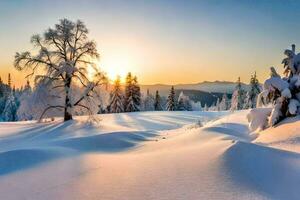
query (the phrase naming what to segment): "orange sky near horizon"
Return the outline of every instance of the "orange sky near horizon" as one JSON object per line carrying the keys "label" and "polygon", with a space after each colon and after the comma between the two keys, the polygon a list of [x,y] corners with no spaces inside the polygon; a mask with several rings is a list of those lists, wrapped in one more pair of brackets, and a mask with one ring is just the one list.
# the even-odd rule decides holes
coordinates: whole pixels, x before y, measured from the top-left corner
{"label": "orange sky near horizon", "polygon": [[[269,66],[275,66],[281,74],[282,70],[281,60],[284,58],[283,51],[293,43],[300,45],[300,29],[295,28],[298,23],[297,18],[299,12],[295,12],[300,5],[291,6],[280,2],[258,2],[254,4],[246,2],[210,1],[127,1],[112,0],[112,1],[93,0],[79,1],[60,0],[44,1],[25,0],[21,1],[0,1],[0,75],[3,81],[7,81],[7,74],[12,73],[12,83],[18,87],[26,83],[25,76],[30,72],[19,72],[14,69],[13,64],[15,53],[33,49],[30,43],[30,38],[33,34],[42,33],[49,27],[53,27],[62,18],[67,18],[73,20],[81,19],[90,31],[89,38],[95,40],[101,57],[98,65],[107,73],[110,79],[114,79],[118,75],[125,76],[129,71],[136,75],[141,84],[163,84],[196,83],[204,81],[236,81],[239,76],[243,82],[249,82],[250,77],[256,70],[260,83],[269,76]],[[283,13],[282,8],[291,11]],[[293,26],[293,32],[289,31]]]}

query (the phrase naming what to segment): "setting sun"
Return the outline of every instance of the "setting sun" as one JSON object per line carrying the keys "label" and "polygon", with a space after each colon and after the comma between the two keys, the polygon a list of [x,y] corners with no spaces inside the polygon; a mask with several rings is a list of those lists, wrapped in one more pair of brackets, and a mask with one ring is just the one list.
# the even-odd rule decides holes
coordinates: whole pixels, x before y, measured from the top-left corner
{"label": "setting sun", "polygon": [[117,76],[120,76],[121,78],[121,82],[124,82],[126,74],[129,72],[131,72],[135,73],[137,70],[137,65],[135,61],[131,56],[124,53],[120,53],[120,54],[111,55],[103,56],[101,60],[100,58],[100,63],[99,65],[101,70],[105,71],[107,74],[109,80],[111,81],[115,80]]}

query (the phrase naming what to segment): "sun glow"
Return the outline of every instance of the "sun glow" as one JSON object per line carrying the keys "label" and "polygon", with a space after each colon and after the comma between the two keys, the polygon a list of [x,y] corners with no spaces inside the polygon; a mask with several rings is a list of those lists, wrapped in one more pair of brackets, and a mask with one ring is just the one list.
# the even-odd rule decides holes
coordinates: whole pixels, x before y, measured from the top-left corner
{"label": "sun glow", "polygon": [[87,71],[87,77],[89,80],[93,80],[93,79],[97,72],[97,68],[96,70],[93,66],[89,65],[88,65],[86,69]]}
{"label": "sun glow", "polygon": [[136,73],[137,65],[132,58],[128,55],[121,54],[119,55],[110,56],[102,57],[104,58],[100,60],[100,65],[99,65],[102,71],[103,70],[107,75],[109,80],[111,81],[115,80],[119,75],[121,78],[121,82],[125,82],[125,78],[128,72]]}

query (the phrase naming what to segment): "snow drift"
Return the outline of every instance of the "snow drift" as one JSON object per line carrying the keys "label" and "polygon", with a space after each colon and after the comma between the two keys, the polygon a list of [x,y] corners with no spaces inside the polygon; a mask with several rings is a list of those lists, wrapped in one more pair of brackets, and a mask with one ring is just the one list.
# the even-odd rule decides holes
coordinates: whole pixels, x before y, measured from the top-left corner
{"label": "snow drift", "polygon": [[58,121],[41,124],[30,122],[0,123],[0,199],[7,199],[108,199],[112,200],[127,199],[133,200],[146,199],[277,199],[298,199],[300,193],[298,189],[300,182],[300,162],[298,136],[298,119],[294,118],[284,121],[277,127],[271,128],[259,133],[253,133],[249,130],[246,116],[249,110],[232,113],[226,112],[146,112],[113,114],[103,115],[100,127],[81,123],[85,120],[82,116],[71,122],[63,123]]}

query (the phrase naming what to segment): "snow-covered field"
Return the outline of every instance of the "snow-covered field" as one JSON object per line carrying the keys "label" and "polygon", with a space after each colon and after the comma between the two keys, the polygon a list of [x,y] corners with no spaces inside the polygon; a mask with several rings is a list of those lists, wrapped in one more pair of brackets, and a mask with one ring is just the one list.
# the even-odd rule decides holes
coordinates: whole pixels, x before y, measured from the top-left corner
{"label": "snow-covered field", "polygon": [[[0,123],[0,199],[56,199],[135,200],[230,199],[300,199],[300,122],[299,118],[292,118],[285,121],[274,128],[268,129],[257,134],[249,134],[246,118],[247,111],[241,111],[232,114],[225,112],[148,112],[113,114],[101,115],[100,126],[86,125],[84,117],[77,118],[73,121],[65,123],[58,121],[39,124],[32,122]],[[197,126],[199,119],[205,125],[202,127]]]}

